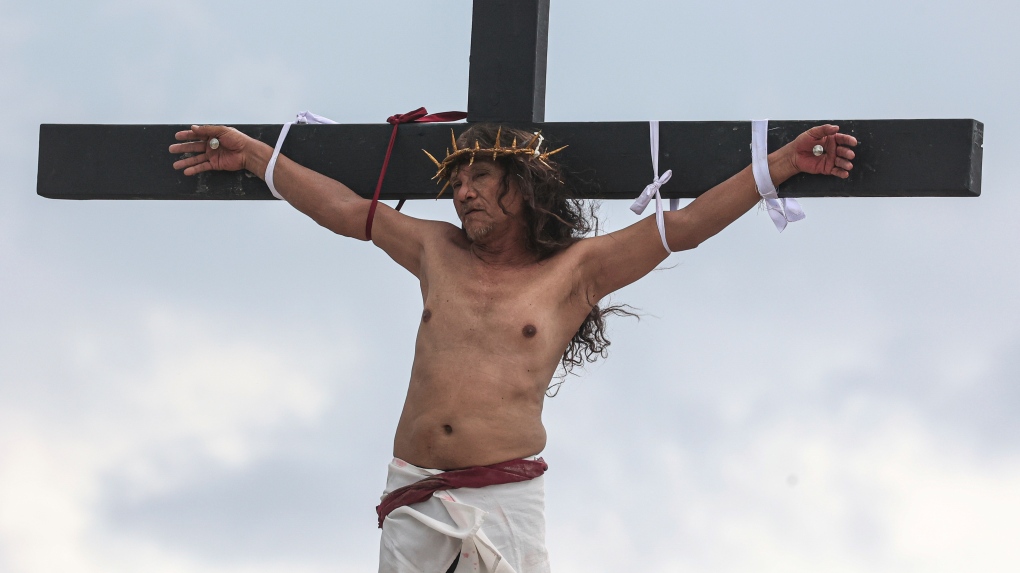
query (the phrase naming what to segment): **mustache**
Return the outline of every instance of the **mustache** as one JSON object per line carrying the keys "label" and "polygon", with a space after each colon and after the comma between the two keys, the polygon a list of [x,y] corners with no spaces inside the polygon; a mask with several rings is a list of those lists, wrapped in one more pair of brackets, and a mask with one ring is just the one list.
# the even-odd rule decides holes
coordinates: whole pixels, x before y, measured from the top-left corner
{"label": "mustache", "polygon": [[485,211],[484,206],[478,203],[474,203],[472,204],[463,206],[462,210],[461,210],[463,214],[467,214],[473,211]]}

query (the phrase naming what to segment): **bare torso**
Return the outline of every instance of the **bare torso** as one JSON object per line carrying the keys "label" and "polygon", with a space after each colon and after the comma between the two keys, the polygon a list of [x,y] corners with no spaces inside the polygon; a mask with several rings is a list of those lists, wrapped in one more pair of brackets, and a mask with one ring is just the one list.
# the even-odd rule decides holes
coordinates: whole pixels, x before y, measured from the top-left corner
{"label": "bare torso", "polygon": [[424,307],[419,328],[408,392],[395,437],[394,456],[421,467],[448,469],[490,464],[537,454],[545,448],[546,434],[541,417],[545,393],[566,346],[592,308],[572,269],[571,248],[543,261],[520,265],[491,265],[475,255],[462,231],[451,226],[441,239],[426,246],[420,276]]}

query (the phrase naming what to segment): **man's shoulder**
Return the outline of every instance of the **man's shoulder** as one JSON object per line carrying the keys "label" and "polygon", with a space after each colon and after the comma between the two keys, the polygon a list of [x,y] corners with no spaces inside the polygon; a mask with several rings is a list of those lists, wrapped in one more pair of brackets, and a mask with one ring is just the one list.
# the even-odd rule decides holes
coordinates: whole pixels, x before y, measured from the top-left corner
{"label": "man's shoulder", "polygon": [[537,266],[553,269],[557,272],[567,274],[576,279],[578,269],[581,265],[586,255],[587,247],[584,243],[587,239],[579,239],[568,245],[566,245],[551,253],[537,262]]}
{"label": "man's shoulder", "polygon": [[462,229],[446,221],[430,220],[422,220],[428,230],[425,243],[427,247],[440,250],[448,248],[466,248],[467,244],[467,239]]}
{"label": "man's shoulder", "polygon": [[593,244],[592,241],[595,237],[580,237],[557,251],[548,258],[552,259],[556,259],[565,261],[574,260],[578,257],[583,257]]}

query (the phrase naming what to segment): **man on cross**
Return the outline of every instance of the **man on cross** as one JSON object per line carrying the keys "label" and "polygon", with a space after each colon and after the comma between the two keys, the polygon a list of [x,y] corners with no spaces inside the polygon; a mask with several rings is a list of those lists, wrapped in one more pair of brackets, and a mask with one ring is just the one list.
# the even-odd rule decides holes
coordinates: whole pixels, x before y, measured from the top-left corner
{"label": "man on cross", "polygon": [[[541,418],[544,398],[559,365],[567,370],[605,353],[605,315],[614,311],[599,304],[607,295],[647,275],[668,256],[652,215],[614,233],[589,237],[595,226],[592,212],[574,191],[574,184],[531,133],[475,123],[457,138],[453,153],[440,163],[440,178],[449,181],[460,226],[414,218],[379,204],[370,240],[420,280],[423,307],[407,395],[397,428],[384,498],[378,509],[382,530],[380,572],[437,571],[546,572],[543,477],[545,462],[537,457],[548,440]],[[272,176],[277,190],[291,205],[334,233],[366,241],[366,223],[371,203],[337,181],[303,167],[280,154]],[[761,199],[750,165],[679,210],[664,213],[665,239],[671,252],[695,248],[753,207]],[[169,152],[196,154],[173,163],[188,176],[210,170],[247,170],[264,179],[273,148],[225,126],[195,126],[178,134]],[[799,172],[848,177],[857,141],[831,124],[812,128],[766,158],[775,187]]]}

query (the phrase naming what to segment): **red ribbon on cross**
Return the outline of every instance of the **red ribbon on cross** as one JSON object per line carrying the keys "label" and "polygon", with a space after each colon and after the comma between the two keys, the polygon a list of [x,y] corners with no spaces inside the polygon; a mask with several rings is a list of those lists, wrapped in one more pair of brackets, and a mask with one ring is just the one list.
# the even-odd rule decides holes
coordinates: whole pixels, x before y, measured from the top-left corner
{"label": "red ribbon on cross", "polygon": [[400,124],[409,123],[449,122],[467,118],[467,112],[445,112],[430,114],[422,107],[406,113],[390,116],[386,121],[394,126],[389,142],[384,161],[370,207],[366,223],[366,234],[368,241],[372,240],[372,226],[381,190]]}

